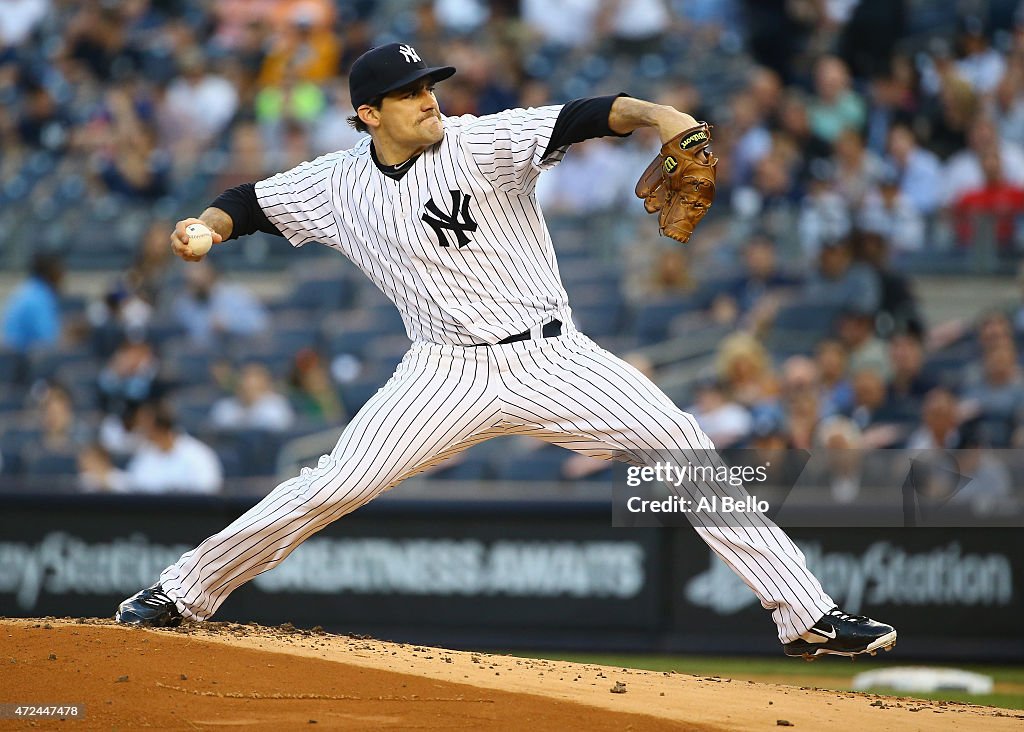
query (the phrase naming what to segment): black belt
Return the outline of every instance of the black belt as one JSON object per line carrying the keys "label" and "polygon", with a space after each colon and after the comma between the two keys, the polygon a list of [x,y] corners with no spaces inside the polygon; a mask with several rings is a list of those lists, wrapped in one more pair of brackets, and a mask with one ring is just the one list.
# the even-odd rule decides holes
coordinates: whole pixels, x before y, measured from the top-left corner
{"label": "black belt", "polygon": [[[548,338],[561,336],[562,332],[562,323],[559,319],[554,319],[543,325],[542,330],[542,338]],[[531,335],[530,330],[507,337],[499,341],[498,344],[507,344],[522,341],[531,340]]]}

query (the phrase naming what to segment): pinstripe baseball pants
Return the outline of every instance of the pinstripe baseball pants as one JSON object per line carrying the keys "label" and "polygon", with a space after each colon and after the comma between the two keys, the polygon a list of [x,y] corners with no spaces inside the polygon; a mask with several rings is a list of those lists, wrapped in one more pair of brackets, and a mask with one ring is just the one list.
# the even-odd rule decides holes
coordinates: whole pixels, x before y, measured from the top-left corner
{"label": "pinstripe baseball pants", "polygon": [[[207,620],[234,589],[284,560],[303,540],[407,478],[474,444],[502,434],[528,434],[581,453],[607,458],[625,453],[712,449],[712,444],[690,415],[677,408],[649,379],[572,328],[568,321],[563,336],[488,347],[469,347],[414,343],[390,380],[364,406],[345,429],[332,452],[281,485],[218,534],[208,538],[161,573],[160,584],[186,618]],[[744,581],[772,613],[782,642],[794,640],[835,604],[807,568],[802,554],[780,528],[759,516],[756,525],[695,527],[701,537]],[[711,496],[728,492],[711,481],[696,487],[701,494]]]}

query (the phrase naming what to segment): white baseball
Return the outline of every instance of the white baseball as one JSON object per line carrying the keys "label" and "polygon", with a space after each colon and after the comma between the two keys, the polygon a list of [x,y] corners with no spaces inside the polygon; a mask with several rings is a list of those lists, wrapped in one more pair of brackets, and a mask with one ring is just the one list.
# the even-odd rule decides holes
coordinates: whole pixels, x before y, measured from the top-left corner
{"label": "white baseball", "polygon": [[197,256],[203,256],[210,250],[213,244],[211,229],[200,223],[195,223],[187,226],[185,232],[189,240],[189,248],[192,255]]}

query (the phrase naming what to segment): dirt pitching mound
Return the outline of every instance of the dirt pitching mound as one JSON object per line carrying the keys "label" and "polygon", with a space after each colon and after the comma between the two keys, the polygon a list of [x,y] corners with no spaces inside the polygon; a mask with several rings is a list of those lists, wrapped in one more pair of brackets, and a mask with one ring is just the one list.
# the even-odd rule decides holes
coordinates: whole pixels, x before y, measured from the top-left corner
{"label": "dirt pitching mound", "polygon": [[[695,676],[454,651],[279,627],[217,623],[194,624],[172,630],[127,629],[108,620],[47,618],[42,620],[0,619],[0,704],[85,705],[85,719],[60,721],[34,720],[35,726],[87,729],[192,729],[218,727],[276,730],[296,728],[362,730],[401,729],[478,730],[765,730],[785,725],[806,730],[1020,730],[1024,714],[964,704],[931,702]],[[30,724],[0,720],[0,728]]]}

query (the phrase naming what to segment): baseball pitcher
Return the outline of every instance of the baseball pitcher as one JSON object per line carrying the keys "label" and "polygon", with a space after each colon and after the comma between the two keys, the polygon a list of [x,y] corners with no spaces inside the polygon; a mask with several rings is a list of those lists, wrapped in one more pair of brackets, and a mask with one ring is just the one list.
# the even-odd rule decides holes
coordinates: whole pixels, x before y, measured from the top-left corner
{"label": "baseball pitcher", "polygon": [[[391,378],[350,421],[331,452],[280,485],[221,532],[208,538],[161,573],[157,584],[122,602],[115,617],[122,623],[163,626],[210,618],[234,589],[280,563],[305,539],[409,477],[479,442],[500,435],[527,434],[587,455],[630,459],[714,450],[710,439],[646,377],[575,329],[550,237],[533,191],[540,173],[561,161],[571,143],[653,127],[664,147],[635,187],[648,212],[658,212],[661,233],[685,243],[713,200],[716,158],[710,151],[711,129],[684,112],[621,95],[481,116],[444,117],[435,98],[433,86],[456,72],[451,66],[428,67],[412,46],[395,43],[372,49],[355,61],[349,78],[355,128],[370,133],[350,150],[332,153],[265,180],[224,191],[200,217],[179,221],[170,239],[175,252],[187,260],[202,259],[190,251],[186,226],[205,223],[217,244],[258,231],[284,235],[295,247],[316,241],[347,255],[399,308],[412,345]],[[803,555],[781,529],[759,515],[748,525],[696,527],[701,537],[749,586],[775,621],[786,655],[856,655],[893,647],[897,632],[886,624],[841,612],[806,566]],[[725,495],[730,489],[713,481],[687,487],[691,497]]]}

